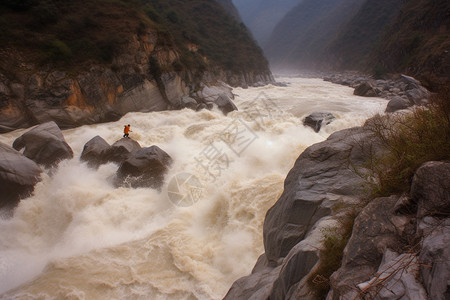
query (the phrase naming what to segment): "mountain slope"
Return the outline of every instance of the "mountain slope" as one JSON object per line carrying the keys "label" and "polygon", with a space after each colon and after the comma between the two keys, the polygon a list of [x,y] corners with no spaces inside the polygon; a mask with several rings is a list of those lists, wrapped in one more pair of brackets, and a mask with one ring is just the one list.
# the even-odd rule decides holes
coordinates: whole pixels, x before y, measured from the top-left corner
{"label": "mountain slope", "polygon": [[419,77],[432,86],[434,83],[450,81],[450,2],[446,0],[412,0],[404,3],[404,4],[394,23],[388,28],[379,47],[373,53],[371,59],[371,66],[381,68],[385,71],[401,71]]}
{"label": "mountain slope", "polygon": [[239,23],[217,2],[205,0],[104,0],[94,1],[70,0],[24,1],[10,0],[0,2],[0,116],[0,133],[11,130],[53,120],[61,127],[66,128],[86,124],[116,120],[129,111],[148,111],[180,108],[181,98],[199,90],[202,85],[221,80],[234,86],[271,81],[271,75],[261,49],[256,45],[245,27]]}
{"label": "mountain slope", "polygon": [[297,68],[301,67],[306,68],[316,67],[325,54],[325,50],[331,41],[338,33],[341,27],[346,24],[357,11],[363,0],[323,0],[319,1],[309,0],[305,0],[290,11],[275,28],[269,40],[264,49],[272,65],[276,69],[285,68],[293,66]]}
{"label": "mountain slope", "polygon": [[431,88],[434,82],[444,82],[450,79],[450,2],[445,0],[316,0],[304,0],[287,14],[276,27],[264,49],[274,69],[290,68],[295,69],[304,68],[327,69],[356,69],[381,75],[387,72],[403,72],[425,81]]}
{"label": "mountain slope", "polygon": [[381,0],[373,1],[365,1],[353,18],[342,28],[336,38],[332,40],[326,51],[329,57],[327,62],[334,67],[343,69],[349,69],[367,66],[369,53],[379,44],[384,34],[389,27],[393,20],[398,14],[400,10],[402,0]]}

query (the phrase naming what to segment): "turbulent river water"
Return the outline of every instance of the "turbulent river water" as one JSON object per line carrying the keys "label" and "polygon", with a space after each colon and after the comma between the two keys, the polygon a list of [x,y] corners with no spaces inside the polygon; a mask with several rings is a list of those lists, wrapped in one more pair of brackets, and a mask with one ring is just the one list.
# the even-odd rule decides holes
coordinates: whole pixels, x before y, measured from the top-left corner
{"label": "turbulent river water", "polygon": [[[74,159],[61,163],[56,171],[46,172],[31,197],[21,202],[12,217],[0,217],[0,299],[221,299],[236,279],[249,273],[259,255],[263,253],[262,227],[266,211],[272,206],[282,192],[284,179],[298,156],[308,146],[326,139],[333,131],[363,124],[366,119],[376,113],[383,112],[387,103],[385,99],[354,97],[351,88],[332,84],[318,79],[294,78],[282,78],[278,80],[289,83],[287,87],[270,86],[234,90],[238,110],[225,116],[217,110],[196,112],[189,110],[146,113],[129,113],[117,122],[85,126],[62,132],[74,152]],[[94,170],[78,160],[85,143],[98,134],[111,143],[121,138],[124,124],[131,124],[131,137],[145,147],[157,145],[169,154],[174,160],[161,190],[146,189],[115,188],[110,181],[118,167],[111,163]],[[302,125],[302,118],[314,111],[331,112],[337,119],[317,133]],[[0,135],[0,141],[10,145],[24,130]]]}

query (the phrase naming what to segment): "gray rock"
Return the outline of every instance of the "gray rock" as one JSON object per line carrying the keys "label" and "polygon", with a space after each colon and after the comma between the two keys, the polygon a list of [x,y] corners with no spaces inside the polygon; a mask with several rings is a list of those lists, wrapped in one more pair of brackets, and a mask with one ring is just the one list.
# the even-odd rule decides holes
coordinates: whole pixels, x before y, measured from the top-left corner
{"label": "gray rock", "polygon": [[54,166],[64,159],[69,159],[73,157],[73,152],[69,145],[67,144],[61,131],[56,122],[51,121],[37,126],[16,139],[13,144],[13,148],[19,151],[23,148],[25,148],[24,155],[37,163],[45,166],[46,167],[50,167]]}
{"label": "gray rock", "polygon": [[141,147],[138,142],[130,138],[125,137],[117,141],[110,147],[102,151],[102,155],[103,159],[102,163],[110,162],[121,163],[127,159],[130,153],[135,151],[141,149]]}
{"label": "gray rock", "polygon": [[378,96],[377,90],[375,88],[370,82],[366,81],[364,82],[363,82],[356,87],[354,91],[354,95],[369,97],[374,97]]}
{"label": "gray rock", "polygon": [[278,277],[275,281],[272,288],[269,298],[275,300],[282,300],[286,299],[286,296],[291,288],[309,274],[311,270],[316,264],[319,261],[318,252],[317,250],[303,251],[302,250],[296,251],[295,247],[289,254],[286,258],[286,262],[282,264],[282,268],[281,269]]}
{"label": "gray rock", "polygon": [[80,160],[87,162],[90,167],[96,168],[105,162],[103,153],[112,147],[100,136],[96,136],[86,143],[80,156]]}
{"label": "gray rock", "polygon": [[32,192],[36,183],[40,180],[40,175],[42,171],[37,164],[9,146],[0,142],[0,209],[9,209],[15,207],[21,199],[28,197]]}
{"label": "gray rock", "polygon": [[419,86],[421,85],[419,81],[414,78],[413,77],[402,74],[400,76],[400,81],[406,84],[413,84]]}
{"label": "gray rock", "polygon": [[309,115],[303,120],[303,124],[310,127],[314,129],[315,132],[319,132],[322,126],[330,124],[335,118],[334,114],[329,113],[319,112],[313,112],[313,113]]}
{"label": "gray rock", "polygon": [[215,102],[224,115],[226,115],[230,112],[238,109],[234,103],[233,103],[232,99],[225,94],[220,94],[218,98],[215,101]]}
{"label": "gray rock", "polygon": [[396,111],[408,108],[412,106],[411,102],[408,100],[398,96],[397,96],[390,100],[386,108],[385,112],[389,113],[396,112]]}
{"label": "gray rock", "polygon": [[418,205],[418,211],[417,213],[419,218],[429,215],[435,215],[450,216],[450,163],[440,162],[427,162],[416,171],[411,188],[411,197]]}
{"label": "gray rock", "polygon": [[190,97],[186,96],[181,98],[181,107],[184,108],[189,108],[195,110],[197,109],[198,104],[196,100]]}
{"label": "gray rock", "polygon": [[368,297],[375,300],[395,300],[399,299],[418,300],[427,299],[427,294],[421,283],[415,278],[419,270],[419,265],[417,257],[414,253],[409,253],[399,254],[389,249],[386,249],[380,266],[376,274],[368,281],[364,283],[358,284],[359,289]]}
{"label": "gray rock", "polygon": [[234,100],[234,96],[232,92],[232,88],[228,85],[224,83],[219,81],[216,85],[204,85],[201,91],[197,92],[195,96],[200,99],[201,99],[206,102],[215,102],[216,100],[220,95],[224,94],[229,98]]}
{"label": "gray rock", "polygon": [[134,188],[147,187],[158,189],[164,184],[164,176],[172,162],[172,158],[165,152],[157,146],[151,146],[151,147],[139,149],[131,153],[127,159],[121,164],[116,174],[115,184],[119,186],[129,186]]}
{"label": "gray rock", "polygon": [[[210,110],[207,105],[208,104],[202,103],[201,103],[197,105],[196,110],[197,111],[203,110],[204,109],[208,109]],[[212,110],[212,107],[211,108]]]}
{"label": "gray rock", "polygon": [[421,222],[420,227],[424,238],[419,256],[420,268],[420,272],[422,276],[424,285],[431,300],[445,300],[450,299],[450,222],[450,218],[444,220],[428,217]]}
{"label": "gray rock", "polygon": [[430,95],[429,92],[422,88],[417,87],[406,91],[405,93],[408,98],[411,102],[412,104],[417,105],[422,105],[427,103],[427,99],[428,99]]}
{"label": "gray rock", "polygon": [[398,197],[393,196],[388,198],[378,198],[370,202],[357,217],[354,225],[352,235],[344,251],[344,255],[341,267],[331,276],[331,283],[333,290],[334,297],[339,295],[342,296],[357,289],[357,284],[369,280],[376,271],[382,261],[383,255],[388,248],[400,251],[405,245],[405,241],[401,238],[405,234],[414,235],[414,228],[410,226],[412,217],[404,216],[396,216],[394,210]]}
{"label": "gray rock", "polygon": [[277,267],[272,267],[268,266],[268,261],[264,254],[259,257],[259,258],[252,272],[252,274],[235,281],[230,289],[224,298],[224,300],[235,300],[239,299],[252,300],[269,299],[274,281],[278,278],[281,267],[281,265]]}
{"label": "gray rock", "polygon": [[365,147],[376,144],[375,140],[370,132],[363,128],[352,128],[332,134],[326,141],[311,146],[300,155],[285,181],[284,191],[280,198],[268,212],[264,224],[264,242],[266,255],[270,262],[276,263],[280,258],[285,257],[288,253],[305,235],[315,222],[331,213],[331,206],[338,201],[355,201],[357,196],[362,192],[363,179],[355,173],[353,168],[360,169],[365,163],[370,151],[376,150],[375,146],[369,151]]}

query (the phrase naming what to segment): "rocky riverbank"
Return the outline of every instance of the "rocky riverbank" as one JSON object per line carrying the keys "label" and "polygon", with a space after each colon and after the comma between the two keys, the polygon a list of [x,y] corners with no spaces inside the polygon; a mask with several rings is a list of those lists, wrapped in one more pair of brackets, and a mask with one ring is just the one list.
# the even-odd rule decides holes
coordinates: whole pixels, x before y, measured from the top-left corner
{"label": "rocky riverbank", "polygon": [[[385,150],[368,126],[335,132],[325,141],[310,147],[301,154],[285,180],[284,192],[275,204],[267,213],[264,224],[264,241],[265,251],[258,260],[251,274],[236,281],[224,299],[318,299],[317,284],[327,284],[330,288],[327,299],[408,299],[448,299],[450,287],[450,253],[447,246],[450,239],[449,223],[450,201],[449,194],[450,164],[443,162],[428,162],[418,169],[414,178],[410,194],[373,199],[366,207],[367,200],[364,191],[367,162],[374,155],[382,155]],[[324,248],[324,240],[331,235],[337,238],[342,230],[342,218],[352,212],[355,207],[364,207],[356,217],[351,236],[345,248],[340,268],[332,274],[330,281],[319,273],[326,259],[321,252]]]}
{"label": "rocky riverbank", "polygon": [[415,105],[424,105],[427,103],[431,93],[416,79],[406,75],[399,74],[388,76],[384,79],[375,79],[368,75],[357,72],[342,72],[323,75],[323,79],[334,83],[349,86],[355,89],[354,94],[356,95],[370,97],[380,97],[389,100],[386,110],[386,112],[394,112],[399,110],[408,108]]}

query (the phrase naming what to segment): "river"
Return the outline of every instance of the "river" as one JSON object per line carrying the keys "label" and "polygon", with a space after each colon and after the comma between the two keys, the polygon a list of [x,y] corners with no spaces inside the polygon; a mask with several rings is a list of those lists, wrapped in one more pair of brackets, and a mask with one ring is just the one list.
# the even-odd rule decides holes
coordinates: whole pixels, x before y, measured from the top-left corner
{"label": "river", "polygon": [[[233,89],[236,96],[235,102],[239,110],[225,116],[217,110],[196,112],[190,110],[127,114],[118,122],[91,125],[63,131],[64,136],[74,152],[74,159],[61,162],[58,169],[44,174],[31,197],[21,202],[11,217],[0,217],[0,299],[221,299],[235,280],[250,273],[255,261],[263,252],[262,227],[266,211],[272,206],[282,192],[284,179],[298,156],[309,145],[322,141],[335,131],[363,124],[368,117],[384,111],[387,101],[379,98],[364,98],[353,95],[353,89],[312,78],[277,78],[288,83],[287,87],[269,86],[245,89]],[[145,147],[157,145],[169,154],[174,160],[161,191],[150,189],[115,188],[110,181],[118,167],[111,163],[94,170],[78,160],[84,144],[96,135],[100,135],[111,144],[121,138],[124,124],[131,124],[131,137]],[[302,125],[302,119],[313,111],[330,112],[337,118],[318,133]],[[0,135],[0,141],[10,145],[24,130],[20,130]]]}

